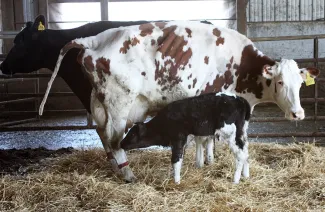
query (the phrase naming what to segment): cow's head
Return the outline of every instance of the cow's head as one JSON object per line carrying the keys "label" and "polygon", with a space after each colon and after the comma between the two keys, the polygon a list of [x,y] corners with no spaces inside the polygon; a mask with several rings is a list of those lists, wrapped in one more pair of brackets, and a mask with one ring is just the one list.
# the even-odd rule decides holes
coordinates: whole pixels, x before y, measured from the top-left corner
{"label": "cow's head", "polygon": [[139,148],[143,148],[155,145],[159,145],[160,142],[159,135],[151,133],[150,134],[150,130],[147,129],[147,125],[145,123],[139,122],[138,122],[131,128],[125,137],[121,142],[120,145],[123,149],[127,150]]}
{"label": "cow's head", "polygon": [[300,101],[300,96],[299,94],[302,83],[307,80],[312,80],[319,75],[319,70],[315,68],[305,68],[299,69],[296,62],[293,60],[281,59],[281,62],[276,62],[274,66],[266,65],[263,68],[263,76],[268,79],[273,81],[268,81],[273,85],[269,87],[274,91],[268,92],[272,95],[270,97],[285,113],[285,117],[290,120],[301,120],[305,118],[304,110],[301,106]]}
{"label": "cow's head", "polygon": [[46,35],[46,31],[44,30],[45,20],[44,16],[41,15],[36,18],[34,22],[27,22],[25,28],[15,37],[14,41],[14,45],[8,54],[5,60],[1,63],[0,68],[3,74],[25,73],[29,73],[37,70],[43,68],[42,64],[46,55],[44,55],[44,44]]}

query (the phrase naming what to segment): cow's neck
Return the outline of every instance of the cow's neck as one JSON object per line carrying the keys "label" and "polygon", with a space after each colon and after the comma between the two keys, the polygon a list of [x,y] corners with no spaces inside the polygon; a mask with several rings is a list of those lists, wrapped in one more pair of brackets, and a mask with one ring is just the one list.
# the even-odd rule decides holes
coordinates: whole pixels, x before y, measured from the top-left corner
{"label": "cow's neck", "polygon": [[273,93],[274,95],[274,80],[268,80],[262,76],[262,73],[264,65],[269,65],[273,66],[275,63],[275,61],[266,56],[263,55],[256,49],[251,45],[247,45],[243,50],[240,64],[237,68],[235,74],[237,77],[237,82],[236,86],[234,90],[236,94],[245,98],[249,103],[253,111],[256,104],[267,102],[274,102]]}

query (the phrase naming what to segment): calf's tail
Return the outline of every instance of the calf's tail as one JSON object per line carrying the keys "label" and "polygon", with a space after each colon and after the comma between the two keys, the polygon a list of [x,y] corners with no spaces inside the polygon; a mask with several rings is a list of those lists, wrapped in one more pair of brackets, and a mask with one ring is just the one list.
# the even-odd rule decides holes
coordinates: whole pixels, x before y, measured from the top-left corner
{"label": "calf's tail", "polygon": [[45,94],[41,103],[39,110],[39,115],[42,115],[47,98],[52,85],[56,77],[60,67],[62,61],[67,52],[73,48],[85,49],[83,45],[79,44],[76,43],[72,41],[64,46],[61,50],[59,56],[54,70],[49,82],[48,81],[48,86]]}

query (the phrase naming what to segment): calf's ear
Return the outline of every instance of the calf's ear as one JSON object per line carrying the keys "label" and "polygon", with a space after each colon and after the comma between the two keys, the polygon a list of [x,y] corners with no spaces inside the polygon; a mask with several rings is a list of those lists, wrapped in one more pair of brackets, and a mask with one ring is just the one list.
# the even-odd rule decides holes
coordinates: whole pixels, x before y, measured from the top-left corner
{"label": "calf's ear", "polygon": [[146,130],[146,125],[144,123],[140,122],[138,123],[137,124],[139,130],[139,134],[140,136],[144,136],[146,134],[147,128]]}

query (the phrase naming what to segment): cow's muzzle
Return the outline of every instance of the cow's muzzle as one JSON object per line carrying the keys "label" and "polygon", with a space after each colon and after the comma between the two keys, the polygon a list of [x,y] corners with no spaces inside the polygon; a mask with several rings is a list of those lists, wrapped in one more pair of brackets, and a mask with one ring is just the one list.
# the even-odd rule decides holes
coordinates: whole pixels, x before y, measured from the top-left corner
{"label": "cow's muzzle", "polygon": [[299,109],[301,110],[295,111],[293,110],[288,113],[287,112],[286,118],[290,119],[288,120],[293,120],[297,121],[298,120],[303,120],[305,118],[305,114],[303,109]]}

